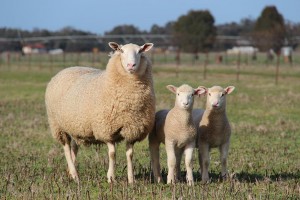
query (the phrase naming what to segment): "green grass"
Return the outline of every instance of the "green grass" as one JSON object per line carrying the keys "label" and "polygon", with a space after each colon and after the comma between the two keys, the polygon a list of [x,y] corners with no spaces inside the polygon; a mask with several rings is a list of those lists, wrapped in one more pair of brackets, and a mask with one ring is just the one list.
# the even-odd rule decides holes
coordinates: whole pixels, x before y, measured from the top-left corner
{"label": "green grass", "polygon": [[[117,164],[116,169],[117,183],[111,184],[106,183],[106,176],[108,165],[107,146],[81,147],[78,156],[78,169],[81,182],[79,186],[67,176],[67,167],[62,146],[52,138],[47,122],[44,101],[44,93],[46,85],[53,75],[62,68],[58,66],[45,67],[51,65],[46,61],[43,66],[35,65],[28,66],[25,59],[22,64],[6,66],[2,64],[0,69],[0,199],[176,199],[298,199],[300,195],[300,105],[300,66],[281,66],[279,82],[275,85],[275,68],[271,66],[255,65],[241,65],[239,81],[236,81],[236,65],[208,65],[207,80],[203,79],[203,65],[199,63],[193,66],[186,64],[179,67],[178,75],[176,76],[174,64],[154,65],[154,79],[157,102],[157,110],[172,107],[174,103],[174,96],[166,89],[166,85],[171,84],[179,86],[183,83],[187,83],[194,87],[201,85],[209,87],[213,85],[233,85],[237,88],[227,99],[227,111],[233,130],[228,164],[230,176],[229,180],[223,182],[219,178],[220,166],[218,150],[213,149],[211,153],[211,163],[210,170],[211,184],[200,184],[199,166],[196,153],[194,155],[194,175],[196,182],[192,188],[182,182],[175,185],[157,184],[153,183],[150,174],[150,164],[147,140],[137,143],[134,148],[134,163],[136,184],[132,185],[127,185],[127,172],[124,142],[117,145]],[[161,159],[163,178],[167,175],[166,155],[163,144],[161,150]],[[196,99],[194,107],[204,108],[205,98]],[[184,164],[182,163],[182,175],[185,175]]]}

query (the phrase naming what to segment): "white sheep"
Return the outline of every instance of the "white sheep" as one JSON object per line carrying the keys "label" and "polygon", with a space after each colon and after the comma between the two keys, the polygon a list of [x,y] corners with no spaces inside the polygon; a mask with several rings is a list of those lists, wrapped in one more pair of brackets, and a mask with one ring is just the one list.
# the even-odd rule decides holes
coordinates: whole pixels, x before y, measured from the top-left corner
{"label": "white sheep", "polygon": [[167,183],[175,183],[180,177],[180,165],[182,154],[185,153],[185,162],[187,173],[186,179],[189,185],[193,185],[192,162],[192,155],[195,145],[195,141],[197,132],[196,127],[193,121],[191,112],[192,112],[194,100],[194,95],[200,95],[206,91],[201,88],[194,89],[188,85],[185,84],[177,88],[171,84],[166,87],[172,92],[176,94],[175,106],[170,110],[162,110],[157,112],[155,118],[155,126],[153,130],[148,136],[151,159],[151,163],[154,177],[157,182],[161,182],[162,178],[160,173],[159,150],[160,143],[164,143],[167,154],[168,170]]}
{"label": "white sheep", "polygon": [[215,148],[218,147],[220,152],[221,170],[221,174],[223,178],[227,178],[227,160],[229,148],[231,131],[230,125],[226,113],[226,95],[232,93],[235,88],[234,86],[229,86],[224,89],[219,86],[214,86],[207,89],[203,87],[206,91],[207,97],[206,108],[204,112],[200,109],[193,110],[193,115],[196,125],[198,125],[198,132],[197,143],[199,159],[199,163],[201,168],[202,182],[207,182],[209,179],[208,171],[210,159],[209,153],[211,148]]}
{"label": "white sheep", "polygon": [[132,163],[133,151],[133,146],[135,142],[143,140],[151,131],[153,127],[155,118],[155,98],[153,86],[152,71],[152,67],[148,59],[143,53],[151,49],[153,45],[152,43],[147,43],[141,46],[133,44],[119,45],[114,42],[110,42],[109,46],[116,51],[112,54],[105,71],[84,67],[72,67],[64,69],[51,79],[46,89],[45,100],[50,128],[53,136],[63,145],[70,175],[78,182],[79,180],[75,165],[78,144],[106,143],[108,147],[109,163],[109,167],[107,175],[108,182],[115,181],[115,143],[124,139],[126,142],[126,151],[128,174],[128,182],[133,184],[133,167]]}

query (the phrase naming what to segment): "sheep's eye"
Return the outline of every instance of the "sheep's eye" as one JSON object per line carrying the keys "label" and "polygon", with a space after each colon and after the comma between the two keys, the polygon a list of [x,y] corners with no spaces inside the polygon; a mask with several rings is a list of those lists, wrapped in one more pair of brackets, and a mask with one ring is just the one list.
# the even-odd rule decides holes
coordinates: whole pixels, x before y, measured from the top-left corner
{"label": "sheep's eye", "polygon": [[221,96],[223,97],[225,94],[223,92]]}
{"label": "sheep's eye", "polygon": [[211,96],[211,93],[209,93],[209,96]]}
{"label": "sheep's eye", "polygon": [[194,94],[190,95],[193,96],[194,96]]}
{"label": "sheep's eye", "polygon": [[124,52],[121,48],[117,49],[122,53],[124,53]]}
{"label": "sheep's eye", "polygon": [[179,93],[176,94],[179,96]]}

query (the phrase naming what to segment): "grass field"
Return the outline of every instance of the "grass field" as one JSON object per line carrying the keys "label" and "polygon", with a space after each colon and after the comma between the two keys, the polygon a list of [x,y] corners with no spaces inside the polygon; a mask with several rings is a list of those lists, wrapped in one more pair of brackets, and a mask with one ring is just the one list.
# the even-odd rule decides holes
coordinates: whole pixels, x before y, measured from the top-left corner
{"label": "grass field", "polygon": [[[196,182],[193,187],[189,187],[183,182],[175,185],[157,184],[153,183],[150,174],[150,164],[147,140],[136,144],[134,150],[134,163],[136,184],[132,185],[127,185],[127,172],[124,142],[117,145],[117,164],[116,168],[117,182],[109,185],[106,181],[106,174],[108,167],[107,146],[101,146],[81,147],[78,158],[78,166],[81,182],[79,186],[67,176],[67,166],[64,156],[62,146],[52,139],[47,122],[44,101],[44,94],[46,85],[50,78],[62,68],[55,65],[50,68],[46,67],[49,63],[42,61],[30,66],[25,62],[12,63],[8,66],[2,63],[0,69],[0,199],[300,199],[300,65],[289,66],[285,65],[281,67],[279,81],[276,86],[274,75],[275,67],[271,65],[267,67],[263,65],[241,65],[239,81],[236,80],[236,66],[232,64],[215,66],[209,64],[206,81],[203,77],[203,68],[202,64],[179,66],[179,72],[176,77],[175,64],[154,65],[153,72],[157,102],[157,110],[172,107],[174,103],[174,96],[164,87],[169,84],[179,85],[187,83],[194,87],[201,85],[209,87],[213,85],[219,85],[223,86],[234,85],[237,89],[228,97],[227,104],[228,117],[231,121],[233,131],[228,162],[230,177],[227,181],[221,181],[219,178],[220,166],[218,150],[212,150],[210,172],[211,181],[208,185],[200,183],[199,164],[195,153],[194,158],[194,175]],[[166,155],[162,144],[161,151],[162,176],[166,179]],[[205,104],[205,98],[196,99],[194,107],[202,108]],[[182,175],[185,176],[185,170],[182,162]]]}

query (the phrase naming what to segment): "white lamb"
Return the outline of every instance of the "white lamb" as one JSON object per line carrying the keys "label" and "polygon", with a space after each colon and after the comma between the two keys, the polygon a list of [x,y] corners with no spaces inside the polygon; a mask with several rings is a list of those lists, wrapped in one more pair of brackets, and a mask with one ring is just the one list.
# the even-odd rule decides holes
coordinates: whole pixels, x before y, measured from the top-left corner
{"label": "white lamb", "polygon": [[105,71],[84,67],[71,67],[63,70],[51,79],[46,89],[45,100],[50,128],[53,136],[63,145],[70,175],[79,183],[79,179],[75,166],[75,161],[78,147],[76,146],[80,144],[106,143],[108,147],[109,163],[109,167],[107,175],[108,182],[115,181],[115,143],[125,139],[126,142],[126,151],[128,174],[128,182],[133,184],[133,167],[132,163],[133,151],[133,146],[135,142],[143,140],[151,131],[153,127],[155,118],[155,98],[153,86],[152,71],[152,67],[149,61],[143,53],[151,49],[153,45],[152,43],[147,43],[141,46],[133,44],[127,44],[123,46],[110,41],[109,46],[116,51],[112,54]]}
{"label": "white lamb", "polygon": [[151,163],[155,180],[160,183],[163,180],[160,173],[159,150],[160,143],[164,143],[166,148],[168,164],[168,170],[167,183],[175,183],[180,177],[180,164],[183,151],[185,154],[185,162],[187,173],[186,179],[189,185],[193,185],[192,162],[192,154],[195,146],[195,142],[197,131],[193,121],[191,112],[192,112],[194,100],[194,95],[199,95],[206,91],[201,88],[194,89],[188,85],[185,84],[177,88],[171,84],[166,87],[172,92],[176,94],[175,106],[170,110],[162,110],[157,112],[155,118],[155,126],[153,130],[149,135],[149,145],[151,157]]}
{"label": "white lamb", "polygon": [[199,156],[199,163],[201,168],[202,182],[207,182],[209,179],[208,171],[210,159],[209,153],[211,148],[218,147],[220,152],[220,159],[222,168],[221,170],[221,174],[223,178],[227,178],[227,160],[229,148],[231,131],[230,125],[226,113],[226,95],[232,93],[235,88],[234,86],[229,86],[224,89],[219,86],[213,86],[213,87],[206,89],[207,98],[206,107],[204,114],[202,109],[197,109],[193,111],[193,115],[195,122],[198,126],[198,133],[197,144]]}

